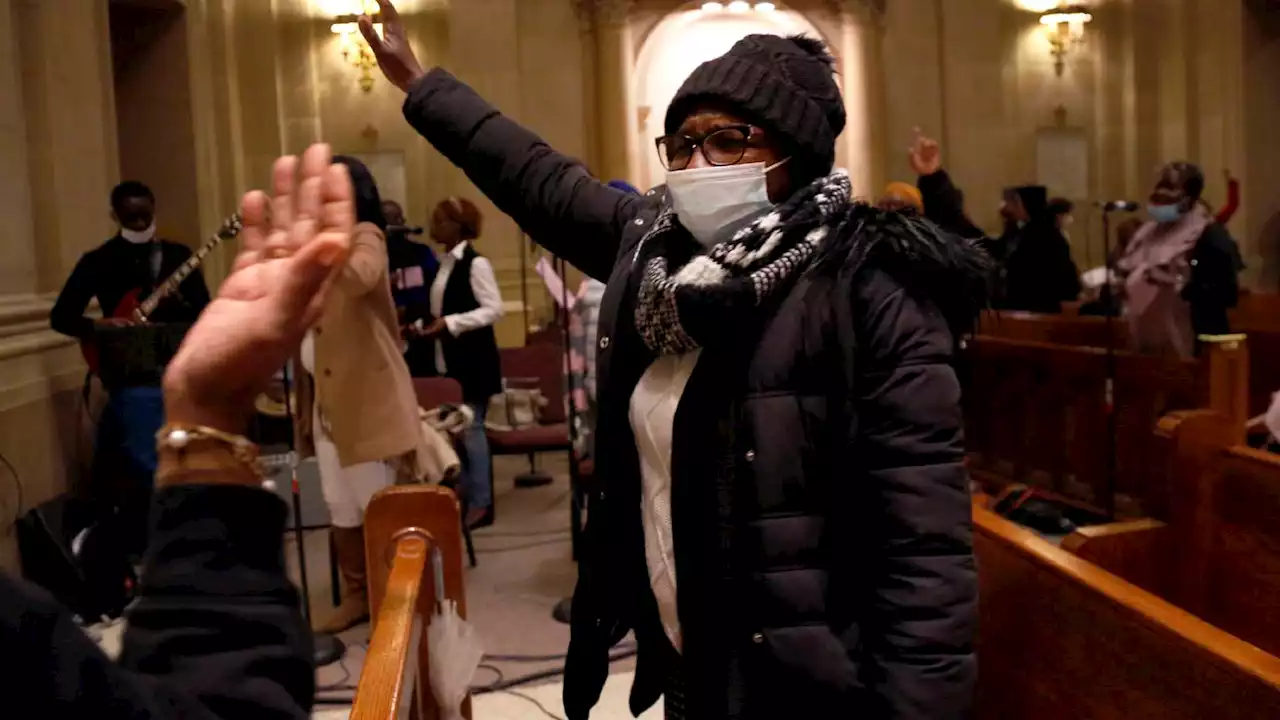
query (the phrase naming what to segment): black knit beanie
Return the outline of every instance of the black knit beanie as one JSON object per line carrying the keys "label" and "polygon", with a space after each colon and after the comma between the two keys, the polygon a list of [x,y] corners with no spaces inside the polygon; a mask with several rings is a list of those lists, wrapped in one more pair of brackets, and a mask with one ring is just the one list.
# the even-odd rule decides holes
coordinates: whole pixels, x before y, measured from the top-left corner
{"label": "black knit beanie", "polygon": [[675,95],[665,117],[665,132],[674,134],[690,113],[702,102],[712,101],[740,111],[744,118],[775,136],[796,155],[791,162],[816,177],[829,173],[835,161],[835,140],[845,126],[846,116],[842,98],[834,77],[834,61],[820,41],[801,35],[789,37],[758,34],[744,37],[723,56],[706,62],[696,68]]}

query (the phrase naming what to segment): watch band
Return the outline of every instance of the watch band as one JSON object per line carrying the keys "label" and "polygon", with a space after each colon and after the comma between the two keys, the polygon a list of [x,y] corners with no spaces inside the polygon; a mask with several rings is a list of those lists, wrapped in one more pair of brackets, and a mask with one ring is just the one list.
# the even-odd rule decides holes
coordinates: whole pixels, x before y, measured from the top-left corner
{"label": "watch band", "polygon": [[220,484],[262,484],[263,474],[258,461],[258,446],[246,438],[205,426],[169,423],[156,434],[159,463],[157,470],[157,483],[161,485],[172,484],[178,481]]}

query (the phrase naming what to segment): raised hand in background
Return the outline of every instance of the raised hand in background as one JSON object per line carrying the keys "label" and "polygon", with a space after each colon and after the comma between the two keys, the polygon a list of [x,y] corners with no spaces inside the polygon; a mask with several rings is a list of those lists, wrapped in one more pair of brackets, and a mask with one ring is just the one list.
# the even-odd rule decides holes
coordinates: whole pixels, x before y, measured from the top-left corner
{"label": "raised hand in background", "polygon": [[914,172],[921,177],[931,175],[941,170],[941,161],[940,144],[935,140],[924,135],[921,129],[918,127],[913,129],[914,135],[914,140],[908,151],[909,162]]}
{"label": "raised hand in background", "polygon": [[378,0],[383,30],[383,35],[379,37],[369,16],[363,14],[359,19],[359,26],[364,37],[373,51],[380,67],[388,80],[402,90],[408,92],[424,72],[411,47],[402,21],[393,3],[388,0]]}

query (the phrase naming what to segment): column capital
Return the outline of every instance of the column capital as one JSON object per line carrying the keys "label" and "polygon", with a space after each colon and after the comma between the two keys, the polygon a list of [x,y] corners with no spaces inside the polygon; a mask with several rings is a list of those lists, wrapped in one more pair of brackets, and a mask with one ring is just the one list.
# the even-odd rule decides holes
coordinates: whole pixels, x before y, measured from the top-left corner
{"label": "column capital", "polygon": [[589,30],[598,26],[620,26],[626,22],[634,5],[635,0],[572,0],[574,10],[584,30]]}

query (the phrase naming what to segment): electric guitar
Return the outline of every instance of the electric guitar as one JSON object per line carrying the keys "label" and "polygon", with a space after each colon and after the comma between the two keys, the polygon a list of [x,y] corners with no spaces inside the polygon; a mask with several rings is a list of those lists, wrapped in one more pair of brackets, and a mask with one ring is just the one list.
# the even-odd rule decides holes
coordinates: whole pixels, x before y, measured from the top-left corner
{"label": "electric guitar", "polygon": [[[237,213],[227,218],[218,230],[180,266],[162,282],[144,299],[140,301],[141,288],[132,290],[125,295],[108,317],[128,320],[134,324],[144,324],[162,301],[176,292],[182,282],[200,267],[206,257],[225,241],[235,238],[243,228],[241,216]],[[81,350],[90,372],[99,374],[99,354],[96,340],[81,340]]]}

